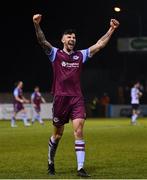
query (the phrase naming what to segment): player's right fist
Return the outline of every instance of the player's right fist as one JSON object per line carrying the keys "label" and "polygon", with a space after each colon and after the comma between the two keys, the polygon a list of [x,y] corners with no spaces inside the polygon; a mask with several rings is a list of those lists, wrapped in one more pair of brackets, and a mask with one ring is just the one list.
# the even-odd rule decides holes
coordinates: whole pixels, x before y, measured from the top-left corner
{"label": "player's right fist", "polygon": [[42,15],[41,14],[37,14],[33,16],[33,21],[34,23],[39,24],[42,18]]}

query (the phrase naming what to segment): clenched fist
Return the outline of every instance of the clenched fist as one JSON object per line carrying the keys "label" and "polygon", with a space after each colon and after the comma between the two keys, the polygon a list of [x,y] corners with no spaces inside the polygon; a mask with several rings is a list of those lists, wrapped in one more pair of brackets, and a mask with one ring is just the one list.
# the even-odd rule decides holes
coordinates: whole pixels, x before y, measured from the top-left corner
{"label": "clenched fist", "polygon": [[118,21],[115,19],[111,19],[110,24],[110,26],[114,29],[118,28],[119,24],[120,24],[119,21]]}
{"label": "clenched fist", "polygon": [[33,16],[33,21],[34,23],[39,24],[41,22],[42,16],[41,14],[37,14]]}

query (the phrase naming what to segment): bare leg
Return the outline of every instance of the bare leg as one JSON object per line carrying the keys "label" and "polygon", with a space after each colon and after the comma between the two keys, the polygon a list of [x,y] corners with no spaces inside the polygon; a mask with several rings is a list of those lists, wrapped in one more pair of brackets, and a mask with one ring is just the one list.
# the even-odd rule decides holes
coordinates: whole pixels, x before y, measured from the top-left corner
{"label": "bare leg", "polygon": [[28,122],[28,118],[26,109],[23,109],[19,112],[21,112],[23,121],[25,126],[30,126],[30,123]]}
{"label": "bare leg", "polygon": [[139,110],[135,110],[135,108],[132,112],[131,123],[132,125],[136,125],[136,123],[138,116],[140,113],[140,111]]}
{"label": "bare leg", "polygon": [[17,127],[16,122],[16,117],[17,113],[15,112],[14,112],[12,117],[11,120],[11,127]]}

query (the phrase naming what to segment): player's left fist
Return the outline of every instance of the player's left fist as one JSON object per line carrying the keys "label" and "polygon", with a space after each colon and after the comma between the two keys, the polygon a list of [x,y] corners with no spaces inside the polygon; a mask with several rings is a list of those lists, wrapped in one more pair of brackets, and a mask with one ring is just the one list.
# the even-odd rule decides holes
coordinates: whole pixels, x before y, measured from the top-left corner
{"label": "player's left fist", "polygon": [[111,19],[110,22],[110,26],[114,29],[118,28],[119,24],[120,25],[119,21],[115,19]]}

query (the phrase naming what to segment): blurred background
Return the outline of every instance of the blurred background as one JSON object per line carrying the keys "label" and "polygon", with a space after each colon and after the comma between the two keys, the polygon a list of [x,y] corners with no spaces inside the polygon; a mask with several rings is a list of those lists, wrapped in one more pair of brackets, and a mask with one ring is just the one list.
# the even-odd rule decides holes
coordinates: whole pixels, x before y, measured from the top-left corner
{"label": "blurred background", "polygon": [[87,104],[91,104],[96,98],[99,103],[104,95],[108,95],[110,104],[130,104],[130,89],[134,80],[139,80],[142,85],[142,90],[144,93],[141,103],[146,104],[147,102],[147,73],[146,69],[147,65],[147,18],[146,11],[147,1],[143,0],[130,1],[124,0],[100,0],[98,1],[92,0],[88,2],[81,0],[73,0],[69,1],[65,0],[60,1],[38,0],[28,1],[4,1],[1,7],[1,26],[0,30],[1,38],[0,48],[1,52],[0,89],[0,102],[3,103],[11,101],[12,92],[14,88],[14,83],[19,80],[24,81],[24,91],[27,95],[33,91],[34,86],[38,85],[42,93],[47,94],[47,100],[51,101],[50,93],[53,76],[51,64],[38,43],[36,37],[32,20],[32,16],[37,13],[41,13],[43,17],[41,25],[47,39],[55,46],[62,48],[60,41],[61,34],[65,28],[75,28],[77,31],[77,49],[84,49],[94,44],[108,30],[110,19],[115,18],[120,21],[120,26],[114,34],[107,46],[86,63],[84,64],[81,79],[82,88]]}

